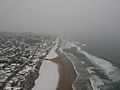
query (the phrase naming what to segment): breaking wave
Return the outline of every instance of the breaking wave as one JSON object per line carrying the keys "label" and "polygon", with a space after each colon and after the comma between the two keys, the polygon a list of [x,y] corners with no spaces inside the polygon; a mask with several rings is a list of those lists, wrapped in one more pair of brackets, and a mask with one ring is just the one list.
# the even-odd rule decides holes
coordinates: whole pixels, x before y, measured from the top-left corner
{"label": "breaking wave", "polygon": [[[68,49],[69,49],[69,50],[74,47],[75,49],[76,47],[76,51],[71,50],[72,51],[68,53],[69,52],[65,52],[65,53],[72,63],[73,64],[77,74],[78,75],[75,81],[75,82],[79,82],[80,73],[81,73],[79,68],[80,68],[79,62],[81,62],[82,65],[83,63],[83,67],[85,63],[89,63],[85,61],[87,60],[80,60],[79,57],[76,57],[75,53],[72,52],[76,52],[85,56],[86,56],[91,63],[92,64],[86,67],[88,72],[89,72],[90,77],[89,79],[91,83],[91,85],[93,89],[94,90],[111,90],[111,88],[120,88],[119,86],[116,86],[120,84],[120,69],[116,67],[110,62],[104,59],[98,57],[91,54],[86,51],[82,50],[81,47],[84,47],[88,45],[78,43],[78,42],[71,41],[67,41],[65,45],[64,43],[63,50]],[[74,86],[74,82],[73,85],[74,90],[80,90],[75,88],[77,87]],[[115,86],[115,87],[113,86],[114,84]]]}

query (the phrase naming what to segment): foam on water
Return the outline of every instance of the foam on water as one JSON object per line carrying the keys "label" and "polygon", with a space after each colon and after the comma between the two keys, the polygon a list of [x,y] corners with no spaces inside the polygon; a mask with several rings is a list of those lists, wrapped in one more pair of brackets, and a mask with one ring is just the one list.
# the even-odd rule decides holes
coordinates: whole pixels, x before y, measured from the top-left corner
{"label": "foam on water", "polygon": [[[111,62],[108,61],[101,58],[99,58],[96,56],[92,55],[87,52],[82,50],[81,47],[76,45],[76,43],[72,42],[71,43],[72,43],[71,46],[71,47],[75,47],[78,49],[76,50],[88,57],[89,60],[94,63],[102,69],[104,70],[104,71],[108,76],[108,77],[114,81],[120,80],[120,71],[117,67],[113,66]],[[84,46],[82,45],[86,46],[88,45],[82,44],[80,45]],[[69,42],[69,46],[70,46],[70,40]]]}
{"label": "foam on water", "polygon": [[116,81],[120,80],[120,70],[116,67],[114,66],[109,62],[105,60],[92,55],[86,52],[81,50],[80,52],[89,58],[89,60],[90,60],[102,69],[103,69],[105,74],[110,78],[108,79],[113,79],[111,80]]}
{"label": "foam on water", "polygon": [[95,73],[94,75],[95,72],[90,69],[93,67],[90,67],[86,69],[88,70],[88,71],[91,76],[90,79],[91,84],[93,88],[93,90],[99,90],[101,89],[97,87],[101,86],[105,84],[104,83],[103,80],[99,78]]}
{"label": "foam on water", "polygon": [[[66,41],[64,46],[62,46],[62,49],[69,49],[73,47],[76,47],[77,51],[78,52],[86,56],[91,62],[97,66],[98,67],[87,67],[87,71],[88,71],[90,75],[90,79],[91,85],[92,86],[94,90],[100,90],[100,89],[99,87],[104,85],[106,83],[112,82],[116,82],[120,81],[120,69],[114,66],[113,65],[112,63],[106,60],[90,54],[87,52],[82,50],[81,47],[88,46],[84,44],[81,44],[81,46],[76,45],[78,44],[78,43],[71,41]],[[113,81],[106,80],[99,77],[92,69],[97,69],[99,71],[103,70],[101,71],[104,72],[105,75],[111,80]],[[79,73],[77,71],[76,67],[78,66],[74,66],[74,67],[76,71],[78,75]],[[72,61],[73,65],[75,65],[74,62],[73,63]],[[81,62],[82,64],[82,61]]]}

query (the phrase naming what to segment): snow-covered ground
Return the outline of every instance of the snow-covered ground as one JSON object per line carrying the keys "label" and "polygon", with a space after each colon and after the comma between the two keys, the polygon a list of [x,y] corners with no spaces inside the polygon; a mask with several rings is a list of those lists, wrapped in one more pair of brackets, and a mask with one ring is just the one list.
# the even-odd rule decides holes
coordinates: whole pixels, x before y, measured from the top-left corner
{"label": "snow-covered ground", "polygon": [[35,82],[35,85],[33,89],[31,90],[56,90],[59,79],[59,75],[58,68],[57,64],[56,64],[51,61],[46,60],[45,62],[44,60],[40,69],[39,74],[40,74],[38,78]]}
{"label": "snow-covered ground", "polygon": [[59,44],[59,38],[57,38],[55,42],[55,43],[54,47],[50,50],[49,54],[47,55],[45,59],[52,59],[58,57],[58,53],[57,55],[56,50],[58,48]]}
{"label": "snow-covered ground", "polygon": [[35,82],[35,85],[32,90],[56,90],[57,88],[58,83],[59,79],[59,76],[58,65],[52,62],[53,61],[48,61],[55,58],[59,56],[58,55],[56,52],[57,47],[58,49],[59,43],[59,39],[58,37],[55,41],[55,45],[54,46],[50,51],[46,57],[45,59],[49,59],[44,61],[43,62],[40,68],[39,74],[40,74],[38,78]]}

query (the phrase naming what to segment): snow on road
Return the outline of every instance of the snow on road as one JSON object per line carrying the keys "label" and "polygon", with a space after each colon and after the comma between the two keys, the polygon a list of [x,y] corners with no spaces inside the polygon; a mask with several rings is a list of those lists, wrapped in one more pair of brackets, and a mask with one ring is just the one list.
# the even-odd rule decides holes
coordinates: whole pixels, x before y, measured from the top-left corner
{"label": "snow on road", "polygon": [[58,68],[57,64],[56,64],[51,61],[46,61],[48,60],[44,61],[43,62],[39,72],[40,75],[39,76],[35,83],[35,85],[32,90],[56,90],[57,89],[57,85],[59,80],[59,75]]}

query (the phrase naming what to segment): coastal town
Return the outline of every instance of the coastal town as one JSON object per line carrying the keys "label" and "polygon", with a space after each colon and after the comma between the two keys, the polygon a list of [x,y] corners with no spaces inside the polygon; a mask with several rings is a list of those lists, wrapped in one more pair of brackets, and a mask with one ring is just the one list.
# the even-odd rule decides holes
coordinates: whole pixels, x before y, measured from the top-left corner
{"label": "coastal town", "polygon": [[37,78],[39,75],[39,70],[41,63],[42,65],[43,58],[45,58],[49,51],[54,45],[55,44],[54,42],[56,37],[51,35],[45,35],[30,33],[12,33],[0,32],[0,90],[29,90],[34,87],[34,82]]}
{"label": "coastal town", "polygon": [[120,28],[120,0],[0,0],[0,90],[120,90]]}
{"label": "coastal town", "polygon": [[83,48],[88,46],[85,44],[70,40],[66,40],[58,36],[49,34],[33,33],[28,32],[24,33],[16,33],[4,32],[0,31],[0,90],[119,90],[120,76],[120,69],[107,60],[100,58],[90,54],[82,49]]}

